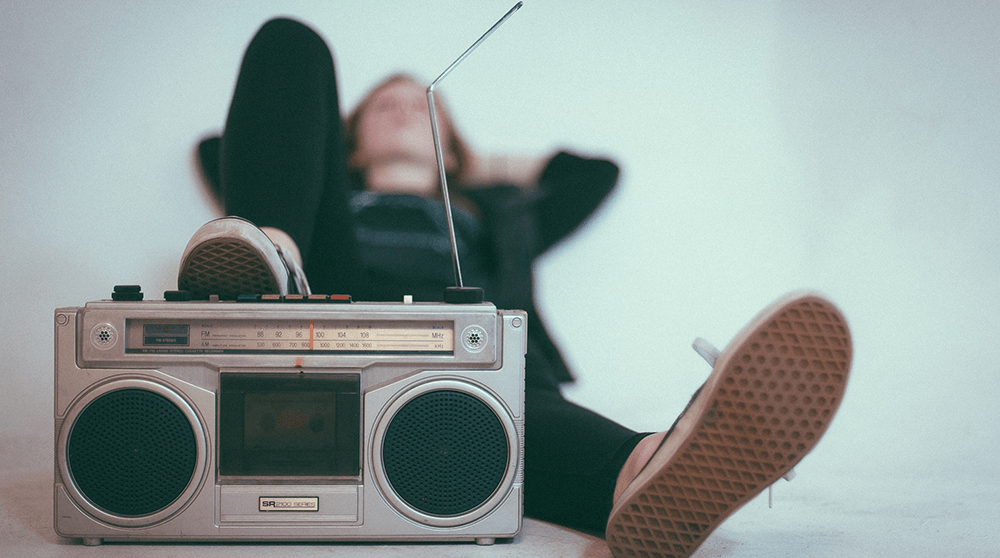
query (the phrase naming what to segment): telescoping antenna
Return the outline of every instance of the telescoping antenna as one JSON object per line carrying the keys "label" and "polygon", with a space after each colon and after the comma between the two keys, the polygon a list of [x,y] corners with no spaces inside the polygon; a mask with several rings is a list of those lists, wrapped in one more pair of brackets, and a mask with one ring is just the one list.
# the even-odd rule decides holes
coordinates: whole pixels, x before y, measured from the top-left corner
{"label": "telescoping antenna", "polygon": [[434,88],[481,44],[516,12],[524,3],[519,1],[501,18],[433,81],[427,89],[426,93],[433,135],[439,175],[443,197],[448,229],[455,280],[455,286],[446,288],[444,298],[446,303],[481,303],[484,297],[482,288],[476,287],[465,287],[463,282],[448,188],[442,145],[439,130],[434,99]]}

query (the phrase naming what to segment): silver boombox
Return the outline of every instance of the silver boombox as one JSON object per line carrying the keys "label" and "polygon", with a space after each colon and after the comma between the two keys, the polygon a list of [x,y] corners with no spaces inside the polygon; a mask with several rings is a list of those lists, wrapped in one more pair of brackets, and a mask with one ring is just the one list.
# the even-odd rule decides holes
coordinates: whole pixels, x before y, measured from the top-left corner
{"label": "silver boombox", "polygon": [[86,542],[153,540],[314,540],[476,541],[482,545],[517,534],[521,526],[522,508],[524,367],[527,321],[524,312],[497,310],[492,304],[378,303],[336,303],[337,298],[320,297],[324,302],[240,302],[100,301],[55,311],[55,446],[54,521],[57,533]]}
{"label": "silver boombox", "polygon": [[139,288],[117,287],[112,299],[55,311],[55,446],[54,527],[59,534],[93,544],[109,541],[279,540],[346,541],[474,541],[483,545],[518,534],[522,522],[524,375],[527,321],[525,312],[502,310],[482,301],[482,289],[463,286],[433,95],[434,87],[520,7],[520,1],[429,86],[427,95],[457,284],[445,290],[445,303],[351,303],[348,297],[258,297],[238,302],[165,300],[142,302]]}

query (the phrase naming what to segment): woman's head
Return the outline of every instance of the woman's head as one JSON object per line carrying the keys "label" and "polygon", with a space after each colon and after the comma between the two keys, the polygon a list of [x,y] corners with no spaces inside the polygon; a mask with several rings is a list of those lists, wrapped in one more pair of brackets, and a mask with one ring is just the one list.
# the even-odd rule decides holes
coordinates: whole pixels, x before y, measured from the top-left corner
{"label": "woman's head", "polygon": [[[415,78],[406,74],[394,74],[376,85],[359,103],[348,117],[345,124],[346,146],[348,157],[348,165],[355,177],[363,184],[364,171],[373,164],[392,160],[436,164],[436,160],[427,104],[425,87]],[[464,142],[456,131],[453,121],[441,102],[436,98],[436,109],[447,171],[449,179],[460,176],[468,162],[469,154]]]}

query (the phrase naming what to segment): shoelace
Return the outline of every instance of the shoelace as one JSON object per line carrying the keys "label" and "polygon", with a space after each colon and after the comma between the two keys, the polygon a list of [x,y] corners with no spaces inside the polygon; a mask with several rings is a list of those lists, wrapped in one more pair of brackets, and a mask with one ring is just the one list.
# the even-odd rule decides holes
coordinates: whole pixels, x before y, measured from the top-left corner
{"label": "shoelace", "polygon": [[[702,338],[696,338],[692,345],[693,349],[714,368],[715,363],[721,353],[717,348],[708,341]],[[787,481],[790,481],[795,478],[796,473],[793,467],[781,477]],[[768,507],[773,509],[773,485],[768,485]]]}

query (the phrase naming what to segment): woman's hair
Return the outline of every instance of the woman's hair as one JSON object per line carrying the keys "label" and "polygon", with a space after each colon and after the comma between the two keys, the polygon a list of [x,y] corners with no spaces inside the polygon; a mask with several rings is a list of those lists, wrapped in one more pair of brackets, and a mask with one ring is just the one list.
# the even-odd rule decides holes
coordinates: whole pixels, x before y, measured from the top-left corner
{"label": "woman's hair", "polygon": [[[424,87],[418,79],[409,74],[403,73],[397,73],[389,76],[373,87],[362,99],[346,118],[344,126],[345,140],[345,147],[351,181],[359,188],[364,188],[364,181],[361,169],[353,164],[352,160],[358,147],[358,128],[361,117],[368,108],[373,97],[384,88],[402,82],[410,83],[419,87]],[[436,110],[439,122],[443,123],[445,129],[450,130],[450,137],[442,137],[442,147],[446,153],[450,151],[454,156],[454,164],[446,170],[449,183],[456,182],[463,174],[470,161],[471,154],[466,143],[461,137],[450,114],[439,97],[435,96]]]}

